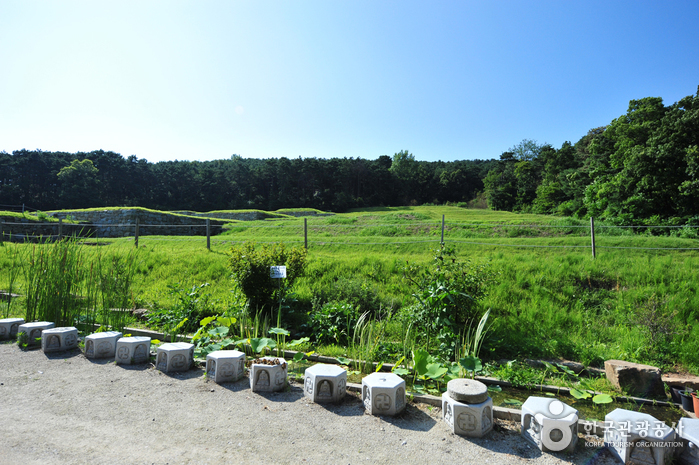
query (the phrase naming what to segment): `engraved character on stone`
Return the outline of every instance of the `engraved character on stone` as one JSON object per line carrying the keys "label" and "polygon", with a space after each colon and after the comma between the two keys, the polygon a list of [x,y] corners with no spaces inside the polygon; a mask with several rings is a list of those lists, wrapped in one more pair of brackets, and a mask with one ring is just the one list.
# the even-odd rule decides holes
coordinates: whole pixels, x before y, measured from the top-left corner
{"label": "engraved character on stone", "polygon": [[77,345],[77,339],[75,335],[76,334],[70,333],[66,335],[65,340],[65,347],[68,348],[73,347]]}
{"label": "engraved character on stone", "polygon": [[305,380],[305,388],[309,395],[312,395],[313,393],[313,384],[312,380],[310,376],[307,376]]}
{"label": "engraved character on stone", "polygon": [[286,376],[286,374],[283,369],[278,369],[275,375],[275,385],[278,386],[284,385]]}
{"label": "engraved character on stone", "polygon": [[216,375],[216,361],[214,360],[209,360],[207,368],[207,373],[209,378],[215,379]]}
{"label": "engraved character on stone", "polygon": [[187,365],[187,361],[185,356],[181,354],[177,354],[173,356],[171,363],[173,368],[179,370],[184,369]]}
{"label": "engraved character on stone", "polygon": [[470,413],[466,412],[461,412],[457,418],[457,424],[460,429],[468,432],[476,430],[477,424],[477,420],[475,416]]}
{"label": "engraved character on stone", "polygon": [[120,346],[117,353],[117,358],[120,360],[128,360],[129,356],[129,348],[126,346]]}
{"label": "engraved character on stone", "polygon": [[384,393],[376,395],[374,401],[374,406],[377,410],[384,411],[389,410],[391,405],[391,400],[390,396]]}

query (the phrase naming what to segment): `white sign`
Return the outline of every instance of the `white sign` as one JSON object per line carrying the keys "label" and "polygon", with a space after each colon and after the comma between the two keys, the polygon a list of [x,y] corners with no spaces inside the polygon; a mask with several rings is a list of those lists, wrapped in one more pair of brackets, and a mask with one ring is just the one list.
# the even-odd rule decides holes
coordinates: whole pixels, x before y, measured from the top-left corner
{"label": "white sign", "polygon": [[270,269],[270,277],[273,278],[286,278],[286,266],[271,266]]}

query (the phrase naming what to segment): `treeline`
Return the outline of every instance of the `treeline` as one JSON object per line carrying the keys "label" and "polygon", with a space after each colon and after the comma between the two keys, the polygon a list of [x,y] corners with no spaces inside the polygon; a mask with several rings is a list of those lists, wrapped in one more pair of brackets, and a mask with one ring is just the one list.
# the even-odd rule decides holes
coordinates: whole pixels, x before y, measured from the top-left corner
{"label": "treeline", "polygon": [[100,151],[73,153],[20,150],[12,153],[0,152],[0,204],[15,205],[24,204],[34,209],[45,210],[98,207],[105,206],[139,206],[161,210],[182,210],[205,211],[235,209],[256,209],[271,210],[300,207],[340,212],[351,208],[470,201],[483,189],[483,178],[497,160],[479,160],[444,162],[417,161],[413,155],[405,151],[371,160],[357,158],[307,159],[247,159],[234,155],[229,159],[204,162],[174,161],[152,163],[132,155],[127,158],[113,152]]}
{"label": "treeline", "polygon": [[492,209],[603,218],[621,224],[669,225],[699,222],[699,88],[696,96],[685,97],[673,105],[664,106],[661,98],[651,97],[631,101],[627,113],[612,121],[608,126],[592,129],[574,144],[566,142],[558,149],[526,139],[501,155],[496,167],[489,172],[484,180],[486,199]]}
{"label": "treeline", "polygon": [[482,193],[491,209],[586,217],[593,216],[621,224],[699,224],[699,88],[696,96],[685,97],[673,105],[665,106],[661,98],[651,97],[631,101],[627,112],[606,126],[591,130],[574,144],[566,142],[558,149],[526,139],[502,154],[499,160],[472,160],[445,162],[419,161],[406,151],[369,160],[359,158],[303,159],[245,159],[234,154],[230,159],[205,162],[173,161],[150,163],[133,155],[126,158],[114,152],[67,153],[20,150],[10,154],[0,151],[0,204],[24,204],[43,210],[113,206],[139,206],[162,210],[184,210],[205,211],[235,209],[255,209],[272,210],[300,207],[340,212],[353,208],[471,201]]}

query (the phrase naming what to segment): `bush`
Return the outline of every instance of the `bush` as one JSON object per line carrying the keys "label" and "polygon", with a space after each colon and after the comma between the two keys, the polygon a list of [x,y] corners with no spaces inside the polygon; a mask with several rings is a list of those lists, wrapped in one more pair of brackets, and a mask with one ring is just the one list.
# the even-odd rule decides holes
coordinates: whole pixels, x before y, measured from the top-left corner
{"label": "bush", "polygon": [[[269,315],[277,303],[285,294],[287,289],[292,287],[296,279],[304,274],[306,265],[307,251],[301,247],[296,247],[288,249],[281,243],[258,247],[253,243],[246,243],[241,246],[232,247],[230,255],[229,264],[234,279],[249,301],[250,308],[261,310]],[[286,266],[286,279],[279,280],[270,278],[270,266]]]}
{"label": "bush", "polygon": [[313,310],[309,315],[309,320],[307,324],[310,333],[319,344],[328,344],[333,343],[345,346],[349,343],[350,333],[356,324],[359,317],[359,310],[348,302],[340,301],[332,301],[327,303],[317,310]]}
{"label": "bush", "polygon": [[201,292],[210,284],[206,283],[197,286],[193,286],[189,289],[179,287],[179,283],[168,285],[170,295],[176,297],[176,302],[172,307],[166,308],[157,308],[148,313],[148,321],[149,325],[153,325],[163,328],[166,333],[171,331],[175,328],[179,327],[179,331],[183,333],[191,333],[196,331],[199,327],[199,322],[204,318],[216,315],[220,313],[212,302],[210,294]]}

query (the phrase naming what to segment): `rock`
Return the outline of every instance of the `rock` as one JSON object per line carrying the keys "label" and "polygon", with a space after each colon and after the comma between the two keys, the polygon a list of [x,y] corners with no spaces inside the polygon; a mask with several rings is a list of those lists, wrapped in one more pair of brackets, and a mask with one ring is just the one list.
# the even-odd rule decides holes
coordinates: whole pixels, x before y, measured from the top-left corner
{"label": "rock", "polygon": [[688,387],[694,389],[695,391],[699,390],[699,376],[690,375],[686,374],[683,375],[675,373],[669,373],[662,375],[662,381],[666,384],[670,386],[682,387],[683,388]]}
{"label": "rock", "polygon": [[618,360],[606,360],[605,366],[606,377],[616,389],[625,390],[631,395],[647,398],[664,397],[665,393],[663,383],[661,377],[661,370],[656,367]]}
{"label": "rock", "polygon": [[486,401],[488,398],[487,386],[479,381],[462,378],[454,379],[447,383],[447,391],[449,396],[454,400],[468,404],[479,404]]}

